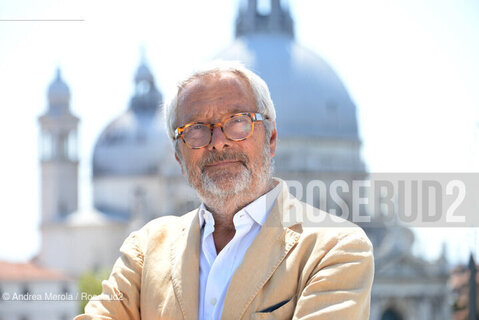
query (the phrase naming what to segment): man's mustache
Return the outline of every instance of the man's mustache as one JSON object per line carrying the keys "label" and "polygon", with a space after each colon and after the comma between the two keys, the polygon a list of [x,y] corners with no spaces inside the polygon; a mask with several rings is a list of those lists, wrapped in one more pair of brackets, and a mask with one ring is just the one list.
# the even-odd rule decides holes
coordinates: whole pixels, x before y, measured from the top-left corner
{"label": "man's mustache", "polygon": [[236,151],[232,151],[228,150],[229,151],[224,151],[220,152],[216,151],[210,152],[204,157],[199,161],[198,166],[203,173],[205,167],[214,163],[222,161],[238,161],[242,164],[248,169],[249,158],[245,153]]}

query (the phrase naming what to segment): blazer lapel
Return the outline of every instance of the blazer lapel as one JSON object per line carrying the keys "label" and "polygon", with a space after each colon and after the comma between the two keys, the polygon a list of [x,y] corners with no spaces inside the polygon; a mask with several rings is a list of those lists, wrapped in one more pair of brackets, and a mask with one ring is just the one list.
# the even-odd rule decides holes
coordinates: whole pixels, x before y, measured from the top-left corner
{"label": "blazer lapel", "polygon": [[175,292],[180,305],[184,320],[198,320],[199,270],[200,236],[200,231],[197,210],[192,213],[192,219],[185,223],[178,238],[172,243],[171,250],[171,266],[172,280]]}
{"label": "blazer lapel", "polygon": [[288,253],[295,245],[298,241],[300,234],[287,227],[282,226],[282,218],[285,210],[289,210],[290,206],[288,187],[284,181],[283,188],[270,214],[255,239],[246,253],[241,264],[234,273],[226,294],[222,315],[221,319],[240,319],[248,306],[263,286],[271,276]]}

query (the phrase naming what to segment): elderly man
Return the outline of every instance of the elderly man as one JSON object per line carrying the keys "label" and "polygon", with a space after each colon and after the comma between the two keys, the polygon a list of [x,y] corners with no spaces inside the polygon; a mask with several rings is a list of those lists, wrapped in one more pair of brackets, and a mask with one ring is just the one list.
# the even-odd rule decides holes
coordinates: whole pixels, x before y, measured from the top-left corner
{"label": "elderly man", "polygon": [[[225,63],[196,72],[179,84],[176,95],[166,109],[167,128],[175,146],[175,155],[183,173],[202,201],[199,208],[180,217],[168,216],[156,219],[128,237],[121,248],[121,256],[114,265],[110,278],[103,282],[103,294],[86,306],[85,313],[75,319],[313,319],[368,319],[373,271],[372,247],[364,232],[358,227],[347,221],[329,218],[328,214],[299,201],[291,195],[285,182],[272,177],[272,159],[275,153],[277,138],[274,107],[266,84],[257,75],[240,65]],[[314,227],[304,222],[304,213],[309,211],[326,221]]]}

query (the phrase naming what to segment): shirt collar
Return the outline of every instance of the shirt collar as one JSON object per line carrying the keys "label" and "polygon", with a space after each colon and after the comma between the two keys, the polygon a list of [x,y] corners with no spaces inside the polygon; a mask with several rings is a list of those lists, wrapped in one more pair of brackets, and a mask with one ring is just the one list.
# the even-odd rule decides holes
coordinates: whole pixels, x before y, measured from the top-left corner
{"label": "shirt collar", "polygon": [[209,223],[211,220],[214,227],[214,220],[211,212],[208,211],[204,204],[205,203],[201,203],[200,208],[199,206],[198,214],[200,226],[200,228],[202,228],[206,220],[207,218]]}
{"label": "shirt collar", "polygon": [[[239,211],[243,210],[257,223],[262,226],[271,211],[276,200],[282,188],[281,183],[278,183],[274,188],[265,194],[255,200]],[[203,202],[199,208],[198,213],[200,228],[202,228],[205,222],[214,226],[214,221],[212,213],[208,211]]]}

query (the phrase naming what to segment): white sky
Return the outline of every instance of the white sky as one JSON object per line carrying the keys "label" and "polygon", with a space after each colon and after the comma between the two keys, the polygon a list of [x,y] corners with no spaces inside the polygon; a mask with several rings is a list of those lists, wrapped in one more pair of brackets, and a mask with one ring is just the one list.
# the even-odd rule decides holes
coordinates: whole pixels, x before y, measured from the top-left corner
{"label": "white sky", "polygon": [[[180,74],[213,57],[233,41],[238,0],[112,1],[0,0],[0,19],[84,19],[84,22],[22,22],[0,21],[0,144],[2,151],[0,166],[0,259],[20,261],[30,259],[39,249],[39,207],[38,116],[46,111],[46,91],[59,65],[72,93],[72,111],[81,118],[80,132],[80,207],[91,207],[90,165],[94,143],[103,128],[116,116],[125,110],[133,91],[133,78],[140,59],[140,47],[145,47],[147,60],[164,95],[169,92]],[[289,0],[296,26],[296,37],[298,42],[312,49],[330,63],[342,79],[357,107],[365,162],[371,172],[479,172],[479,2],[472,0],[371,0],[367,1],[347,0]],[[475,249],[476,239],[471,229],[420,229],[415,252],[432,259],[438,256],[442,241],[448,242],[448,257],[454,262],[465,261],[468,250]]]}

